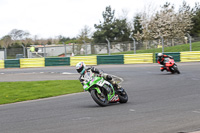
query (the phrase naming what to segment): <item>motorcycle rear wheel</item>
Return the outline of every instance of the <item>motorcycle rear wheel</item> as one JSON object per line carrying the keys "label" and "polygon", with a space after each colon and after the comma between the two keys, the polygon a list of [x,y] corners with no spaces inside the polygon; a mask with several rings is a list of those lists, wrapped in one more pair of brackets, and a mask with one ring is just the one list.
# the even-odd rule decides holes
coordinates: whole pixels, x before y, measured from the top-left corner
{"label": "motorcycle rear wheel", "polygon": [[109,103],[105,95],[103,96],[97,93],[97,91],[93,89],[94,90],[90,90],[92,91],[90,92],[93,99],[98,105],[103,107],[108,105]]}

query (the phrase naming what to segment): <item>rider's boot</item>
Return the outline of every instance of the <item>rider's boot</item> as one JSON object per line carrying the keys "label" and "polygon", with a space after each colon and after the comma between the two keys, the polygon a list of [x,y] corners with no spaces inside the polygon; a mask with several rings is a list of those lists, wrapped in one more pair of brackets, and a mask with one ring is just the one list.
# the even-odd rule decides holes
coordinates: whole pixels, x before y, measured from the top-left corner
{"label": "rider's boot", "polygon": [[122,87],[113,80],[112,81],[112,77],[110,75],[106,74],[103,75],[104,79],[105,79],[113,85],[113,86],[116,91],[120,91],[121,92],[122,91]]}
{"label": "rider's boot", "polygon": [[163,72],[165,70],[167,70],[163,67],[160,68],[161,72]]}

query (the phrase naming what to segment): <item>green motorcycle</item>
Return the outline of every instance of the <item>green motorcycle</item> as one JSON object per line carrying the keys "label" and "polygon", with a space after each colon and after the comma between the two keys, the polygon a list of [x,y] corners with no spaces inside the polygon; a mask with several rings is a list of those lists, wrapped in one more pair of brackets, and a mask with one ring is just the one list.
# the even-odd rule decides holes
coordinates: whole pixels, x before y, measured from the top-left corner
{"label": "green motorcycle", "polygon": [[108,103],[115,103],[117,102],[122,103],[126,103],[128,100],[128,96],[126,92],[123,88],[119,89],[116,89],[110,82],[106,81],[103,77],[99,76],[94,76],[94,74],[91,75],[93,76],[89,76],[88,81],[87,79],[83,86],[83,87],[85,91],[89,91],[90,92],[93,99],[97,104],[101,106],[106,106],[110,104]]}

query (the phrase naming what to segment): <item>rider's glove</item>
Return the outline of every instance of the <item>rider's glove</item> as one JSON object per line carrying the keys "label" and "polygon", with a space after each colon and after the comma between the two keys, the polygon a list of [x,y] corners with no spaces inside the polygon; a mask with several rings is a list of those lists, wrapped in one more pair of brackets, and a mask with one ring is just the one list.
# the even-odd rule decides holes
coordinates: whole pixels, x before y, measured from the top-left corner
{"label": "rider's glove", "polygon": [[91,67],[91,71],[94,72],[97,70],[93,67]]}

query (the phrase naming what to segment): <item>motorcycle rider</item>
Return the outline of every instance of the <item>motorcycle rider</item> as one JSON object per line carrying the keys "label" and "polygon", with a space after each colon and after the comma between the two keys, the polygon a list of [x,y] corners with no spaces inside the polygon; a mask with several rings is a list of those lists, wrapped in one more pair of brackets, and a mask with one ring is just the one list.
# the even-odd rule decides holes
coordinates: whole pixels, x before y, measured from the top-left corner
{"label": "motorcycle rider", "polygon": [[109,75],[105,73],[101,74],[103,73],[100,73],[98,69],[93,67],[86,68],[86,66],[84,62],[79,62],[78,64],[77,62],[76,69],[77,71],[80,75],[79,79],[82,85],[84,85],[83,82],[87,80],[88,74],[87,72],[91,72],[90,71],[96,75],[94,76],[101,76],[106,80],[112,84],[114,88],[119,89],[122,87],[120,86],[113,80],[112,81],[112,77]]}
{"label": "motorcycle rider", "polygon": [[162,53],[158,53],[157,55],[158,59],[157,57],[157,62],[162,65],[164,65],[159,69],[162,71],[166,70],[164,59],[164,58],[168,58],[173,59],[173,57],[169,55],[165,55]]}

